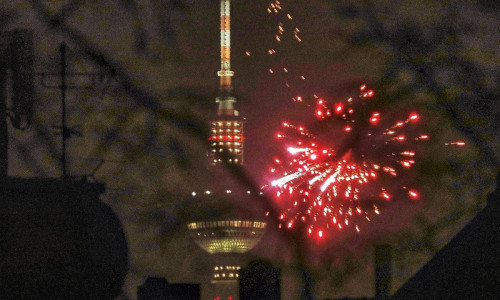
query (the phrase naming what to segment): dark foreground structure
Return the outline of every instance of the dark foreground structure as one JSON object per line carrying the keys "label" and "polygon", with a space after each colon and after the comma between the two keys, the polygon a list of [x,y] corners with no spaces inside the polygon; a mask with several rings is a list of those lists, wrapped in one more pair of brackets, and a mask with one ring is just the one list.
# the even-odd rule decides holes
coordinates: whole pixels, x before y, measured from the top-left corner
{"label": "dark foreground structure", "polygon": [[200,300],[200,288],[199,284],[182,283],[174,284],[169,284],[165,278],[151,277],[146,279],[145,283],[138,288],[137,299],[140,300]]}
{"label": "dark foreground structure", "polygon": [[[128,268],[128,250],[123,229],[118,219],[111,209],[98,198],[106,190],[103,184],[92,182],[86,176],[77,178],[66,175],[65,140],[71,135],[71,131],[66,127],[63,109],[62,124],[62,178],[17,178],[9,177],[9,135],[9,129],[24,130],[30,126],[33,117],[34,89],[34,46],[33,30],[0,31],[0,250],[0,299],[63,299],[114,299],[119,296]],[[63,108],[64,99],[65,84],[61,84]],[[65,70],[65,63],[61,63],[61,68]],[[37,161],[28,159],[28,163]]]}
{"label": "dark foreground structure", "polygon": [[0,178],[0,227],[2,231],[0,235],[0,299],[115,299],[120,293],[128,268],[128,251],[125,236],[119,220],[109,207],[100,201],[98,196],[104,192],[104,185],[70,178],[63,179],[47,178],[5,178]]}
{"label": "dark foreground structure", "polygon": [[240,270],[240,300],[281,300],[281,290],[280,286],[281,278],[280,270],[272,266],[269,262],[263,260],[251,261],[248,266]]}
{"label": "dark foreground structure", "polygon": [[389,299],[392,281],[392,246],[388,244],[383,244],[381,245],[375,245],[374,254],[375,278],[375,299]]}
{"label": "dark foreground structure", "polygon": [[488,196],[487,205],[444,247],[391,297],[389,296],[392,268],[390,261],[391,257],[391,248],[387,245],[378,246],[375,250],[376,279],[376,296],[372,298],[337,298],[337,300],[386,299],[404,300],[409,299],[500,299],[500,171],[497,176],[496,190]]}
{"label": "dark foreground structure", "polygon": [[497,183],[496,190],[489,195],[486,207],[480,212],[469,223],[414,276],[403,285],[391,299],[500,299],[500,293],[500,172],[497,176]]}

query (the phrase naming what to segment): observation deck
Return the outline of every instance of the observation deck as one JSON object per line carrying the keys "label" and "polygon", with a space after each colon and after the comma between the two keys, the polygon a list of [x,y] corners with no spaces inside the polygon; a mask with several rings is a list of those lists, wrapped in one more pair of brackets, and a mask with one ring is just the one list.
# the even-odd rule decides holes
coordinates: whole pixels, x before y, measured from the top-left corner
{"label": "observation deck", "polygon": [[220,220],[216,221],[202,221],[189,223],[188,228],[190,235],[197,245],[209,253],[213,254],[218,253],[244,253],[252,249],[259,242],[265,231],[266,223],[261,221],[239,220]]}

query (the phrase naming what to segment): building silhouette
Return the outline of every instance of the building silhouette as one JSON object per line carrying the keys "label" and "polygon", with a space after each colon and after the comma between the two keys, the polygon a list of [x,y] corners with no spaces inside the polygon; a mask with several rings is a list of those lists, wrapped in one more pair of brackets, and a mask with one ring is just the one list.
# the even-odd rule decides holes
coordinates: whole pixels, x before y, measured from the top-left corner
{"label": "building silhouette", "polygon": [[79,179],[41,178],[3,178],[0,182],[0,227],[2,231],[0,238],[0,299],[115,299],[121,292],[121,288],[128,270],[128,250],[123,229],[118,219],[109,206],[101,202],[98,196],[104,192],[104,185]]}
{"label": "building silhouette", "polygon": [[144,283],[144,284],[138,287],[137,300],[200,300],[200,288],[199,284],[181,283],[173,284],[169,284],[165,278],[152,277],[148,277]]}
{"label": "building silhouette", "polygon": [[500,171],[496,180],[496,189],[488,197],[487,205],[446,245],[393,295],[389,293],[392,274],[391,253],[391,245],[380,245],[375,247],[375,278],[376,294],[374,298],[337,298],[337,300],[360,299],[393,299],[397,300],[420,299],[500,299],[500,255],[500,193]]}
{"label": "building silhouette", "polygon": [[279,268],[273,267],[270,262],[262,260],[255,261],[251,261],[248,266],[240,270],[240,300],[281,300],[281,274]]}
{"label": "building silhouette", "polygon": [[[105,190],[105,186],[86,177],[36,178],[11,178],[8,171],[9,137],[9,123],[14,129],[23,130],[29,126],[33,113],[34,90],[33,49],[33,32],[29,30],[0,31],[0,229],[0,299],[114,299],[119,296],[128,268],[128,250],[123,229],[118,219],[109,206],[101,202],[99,197]],[[10,100],[5,96],[11,94]]]}
{"label": "building silhouette", "polygon": [[500,299],[500,293],[500,199],[500,171],[496,181],[496,190],[489,195],[487,204],[462,230],[425,265],[397,291],[391,299]]}

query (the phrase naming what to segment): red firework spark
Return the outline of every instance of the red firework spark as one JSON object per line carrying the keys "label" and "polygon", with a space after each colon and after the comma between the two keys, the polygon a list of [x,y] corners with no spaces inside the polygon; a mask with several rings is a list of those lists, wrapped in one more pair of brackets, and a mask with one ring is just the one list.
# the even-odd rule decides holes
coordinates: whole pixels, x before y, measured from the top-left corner
{"label": "red firework spark", "polygon": [[[368,89],[363,84],[359,98],[330,104],[323,99],[317,99],[314,114],[321,126],[319,134],[307,130],[305,126],[298,126],[287,122],[283,123],[283,131],[276,135],[286,146],[286,155],[274,159],[275,166],[270,169],[274,179],[270,186],[277,204],[282,208],[279,218],[281,228],[295,228],[297,223],[304,224],[308,233],[319,238],[325,237],[327,229],[339,229],[352,228],[358,232],[360,219],[370,220],[370,214],[379,214],[379,208],[396,197],[417,200],[420,196],[418,191],[408,183],[417,156],[416,143],[430,139],[428,135],[419,132],[420,116],[415,112],[405,112],[403,120],[394,122],[384,119],[381,113],[373,112],[366,115],[367,120],[363,120],[354,112],[367,101],[373,101],[374,91]],[[327,126],[333,137],[322,137]]]}

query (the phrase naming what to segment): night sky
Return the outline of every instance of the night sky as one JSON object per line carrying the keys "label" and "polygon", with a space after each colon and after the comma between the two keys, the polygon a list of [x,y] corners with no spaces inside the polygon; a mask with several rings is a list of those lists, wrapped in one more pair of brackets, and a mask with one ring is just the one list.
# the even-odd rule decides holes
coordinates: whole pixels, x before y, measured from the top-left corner
{"label": "night sky", "polygon": [[[395,201],[383,209],[379,216],[359,234],[335,231],[331,240],[320,245],[308,241],[309,267],[315,280],[317,298],[373,296],[372,245],[376,242],[389,242],[395,245],[395,266],[394,291],[410,277],[480,209],[493,185],[494,172],[499,168],[499,49],[500,7],[487,1],[447,1],[446,5],[431,1],[281,1],[282,7],[294,17],[292,21],[267,12],[269,1],[247,1],[233,0],[231,4],[231,59],[238,110],[246,119],[246,166],[257,187],[270,182],[268,169],[275,154],[282,150],[274,137],[284,119],[314,126],[314,93],[333,102],[356,95],[360,85],[365,83],[375,88],[382,111],[394,112],[412,106],[422,115],[424,129],[432,136],[412,176],[424,195],[420,202]],[[35,31],[35,72],[59,72],[58,46],[63,40],[69,44],[69,72],[104,73],[104,79],[93,84],[91,89],[76,89],[68,91],[68,126],[77,128],[84,136],[70,139],[68,150],[70,174],[87,175],[102,158],[108,161],[95,173],[96,179],[106,184],[108,189],[102,199],[114,209],[125,227],[130,249],[130,274],[124,287],[123,299],[135,299],[136,288],[148,276],[163,276],[170,282],[200,282],[210,267],[206,255],[187,236],[185,224],[190,219],[189,204],[191,191],[203,189],[206,174],[204,142],[198,130],[190,131],[187,121],[203,123],[216,111],[215,98],[218,86],[219,54],[219,1],[203,0],[113,1],[67,1],[66,24],[61,28],[48,26],[47,13],[54,14],[61,8],[61,1],[14,1],[0,5],[0,20],[4,29],[29,28]],[[59,176],[59,138],[51,128],[60,122],[59,91],[45,87],[37,76],[34,124],[25,132],[11,130],[10,176]],[[273,228],[250,256],[269,258],[283,270],[284,299],[294,299],[298,292],[297,264],[287,244]],[[283,41],[278,44],[275,37],[279,21],[286,25]],[[447,148],[444,143],[462,139],[468,144],[461,148]],[[294,27],[300,28],[300,43],[291,36]],[[77,78],[75,85],[89,85],[88,79]],[[306,100],[300,104],[291,100],[298,95]],[[268,49],[276,49],[277,55],[268,55]],[[174,120],[164,110],[180,118]],[[57,83],[57,77],[45,79]]]}

